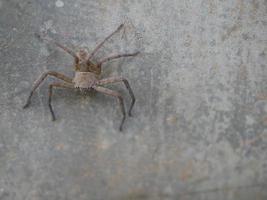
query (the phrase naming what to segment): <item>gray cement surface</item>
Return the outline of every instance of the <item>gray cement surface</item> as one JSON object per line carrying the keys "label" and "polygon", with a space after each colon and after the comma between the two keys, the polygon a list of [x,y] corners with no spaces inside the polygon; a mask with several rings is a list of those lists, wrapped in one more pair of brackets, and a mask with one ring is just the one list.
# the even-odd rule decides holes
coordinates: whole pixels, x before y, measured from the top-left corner
{"label": "gray cement surface", "polygon": [[[263,200],[267,199],[267,8],[267,0],[74,0],[0,0],[0,7],[0,85],[0,200],[124,200],[128,199],[147,200],[180,200]],[[135,58],[118,59],[108,63],[103,68],[103,77],[121,75],[129,80],[137,99],[132,118],[127,118],[123,132],[118,131],[121,115],[116,99],[99,94],[84,95],[68,90],[55,90],[52,103],[58,120],[52,123],[47,104],[49,83],[53,82],[53,78],[48,78],[34,94],[31,106],[27,110],[22,109],[33,83],[40,74],[48,70],[54,70],[73,77],[72,58],[55,46],[38,40],[33,33],[46,33],[52,38],[76,50],[80,47],[86,47],[90,50],[122,22],[125,23],[125,28],[110,40],[95,58],[100,58],[114,52],[132,52],[140,49],[141,54]],[[122,84],[115,84],[108,87],[121,92],[125,97],[127,107],[129,107],[130,99]]]}

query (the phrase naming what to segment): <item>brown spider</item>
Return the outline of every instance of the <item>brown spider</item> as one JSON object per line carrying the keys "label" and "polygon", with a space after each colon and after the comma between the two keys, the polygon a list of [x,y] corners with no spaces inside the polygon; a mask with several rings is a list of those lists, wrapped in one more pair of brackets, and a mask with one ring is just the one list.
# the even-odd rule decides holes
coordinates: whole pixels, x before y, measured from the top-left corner
{"label": "brown spider", "polygon": [[[131,53],[127,54],[122,54],[112,55],[105,58],[96,63],[96,64],[91,61],[91,59],[106,41],[110,38],[123,27],[122,23],[115,31],[108,36],[99,44],[96,47],[90,55],[86,49],[81,49],[76,53],[68,48],[53,40],[46,38],[42,38],[47,41],[52,42],[57,46],[62,49],[66,52],[74,57],[74,62],[75,74],[74,78],[68,77],[60,73],[53,71],[49,71],[42,74],[36,81],[31,91],[26,103],[23,108],[27,108],[31,102],[31,98],[34,92],[47,76],[53,76],[65,82],[55,82],[49,85],[49,95],[48,104],[52,117],[53,122],[56,118],[51,104],[52,90],[54,87],[65,88],[69,88],[73,89],[77,88],[82,91],[95,91],[109,95],[115,97],[119,100],[119,103],[123,116],[119,129],[122,132],[122,127],[126,117],[126,115],[123,98],[118,92],[102,87],[103,85],[118,82],[123,82],[127,89],[130,95],[132,100],[128,113],[129,116],[131,116],[131,112],[135,102],[135,98],[132,90],[130,86],[128,81],[124,78],[120,77],[111,77],[103,79],[99,79],[99,75],[101,74],[101,68],[102,64],[113,59],[124,57],[135,56],[140,52]],[[42,37],[39,34],[38,37]]]}

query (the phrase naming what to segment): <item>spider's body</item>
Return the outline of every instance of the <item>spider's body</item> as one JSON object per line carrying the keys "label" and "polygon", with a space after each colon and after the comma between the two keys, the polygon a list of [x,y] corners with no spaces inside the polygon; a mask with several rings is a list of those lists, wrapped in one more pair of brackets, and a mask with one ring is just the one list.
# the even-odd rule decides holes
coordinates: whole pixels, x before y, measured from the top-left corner
{"label": "spider's body", "polygon": [[73,79],[74,87],[80,89],[81,91],[88,90],[92,90],[93,86],[97,85],[98,77],[95,73],[89,72],[75,72],[75,75]]}
{"label": "spider's body", "polygon": [[86,91],[95,91],[118,98],[123,116],[120,126],[120,130],[122,130],[123,122],[124,124],[126,114],[125,110],[124,103],[122,96],[117,92],[104,87],[102,86],[106,84],[119,82],[123,82],[130,94],[132,101],[128,113],[131,117],[131,111],[135,102],[135,98],[131,88],[127,80],[121,77],[112,77],[103,79],[99,79],[99,75],[101,74],[101,68],[102,64],[110,60],[118,58],[132,56],[136,56],[139,52],[127,54],[119,54],[107,57],[94,64],[91,59],[104,43],[106,41],[113,35],[123,27],[123,23],[111,34],[107,37],[95,48],[90,55],[86,49],[81,49],[77,52],[74,52],[66,47],[57,42],[50,39],[44,38],[43,39],[52,42],[66,52],[73,56],[74,60],[74,65],[75,73],[74,78],[68,77],[60,73],[53,71],[49,71],[43,74],[38,78],[33,87],[24,108],[29,107],[33,93],[44,80],[48,76],[53,76],[57,78],[62,80],[64,82],[56,82],[49,85],[49,94],[48,105],[52,116],[52,120],[56,120],[55,115],[51,104],[52,90],[54,87],[67,88],[75,89],[76,88],[83,92]]}

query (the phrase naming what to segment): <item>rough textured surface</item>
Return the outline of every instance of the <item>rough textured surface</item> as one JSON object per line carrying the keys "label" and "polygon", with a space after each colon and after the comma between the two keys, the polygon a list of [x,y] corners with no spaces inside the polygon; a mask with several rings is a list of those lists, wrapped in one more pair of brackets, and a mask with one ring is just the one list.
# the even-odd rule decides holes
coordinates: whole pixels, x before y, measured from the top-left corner
{"label": "rough textured surface", "polygon": [[[115,0],[111,1],[105,0],[0,0],[0,30],[1,60],[0,75],[0,200],[67,200],[75,199],[82,200],[171,199],[236,200],[267,199],[267,47],[267,0]],[[58,120],[52,123],[47,104],[48,83],[52,81],[51,77],[40,87],[34,96],[31,107],[26,110],[22,110],[33,81],[45,70],[54,70],[72,76],[72,58],[54,46],[40,41],[33,34],[37,32],[46,32],[58,41],[76,49],[80,46],[86,46],[91,49],[108,34],[116,28],[121,22],[125,22],[126,28],[113,38],[98,55],[98,57],[114,52],[130,52],[139,50],[143,53],[136,58],[117,60],[104,65],[104,77],[120,74],[129,79],[138,100],[133,111],[134,117],[127,119],[123,133],[118,131],[121,114],[116,100],[99,94],[83,96],[68,90],[57,90],[52,101]],[[110,87],[123,93],[129,106],[130,99],[121,84]]]}

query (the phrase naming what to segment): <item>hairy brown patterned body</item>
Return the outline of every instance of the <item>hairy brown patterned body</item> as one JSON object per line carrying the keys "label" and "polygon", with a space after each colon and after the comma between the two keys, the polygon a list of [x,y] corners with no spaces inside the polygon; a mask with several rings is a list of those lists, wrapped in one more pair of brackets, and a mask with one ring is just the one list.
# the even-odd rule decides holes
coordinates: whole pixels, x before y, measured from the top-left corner
{"label": "hairy brown patterned body", "polygon": [[33,93],[46,78],[48,76],[53,76],[61,80],[60,82],[55,82],[49,85],[49,95],[48,104],[52,117],[53,122],[56,118],[51,104],[52,94],[53,88],[68,88],[73,89],[77,88],[82,91],[89,91],[93,90],[116,98],[119,100],[119,104],[123,115],[120,125],[119,130],[121,130],[125,120],[126,115],[123,97],[117,92],[106,88],[105,89],[104,85],[118,82],[123,82],[131,97],[132,101],[130,107],[128,111],[128,115],[131,116],[131,112],[135,102],[134,94],[130,86],[129,82],[125,79],[121,77],[112,77],[101,79],[98,78],[101,73],[102,64],[114,59],[125,57],[135,56],[140,52],[121,54],[116,54],[108,56],[95,63],[91,61],[93,57],[96,53],[103,45],[106,41],[123,27],[122,23],[117,29],[96,46],[90,55],[86,49],[81,49],[77,52],[74,52],[70,49],[51,39],[37,35],[41,39],[51,42],[69,54],[74,57],[74,64],[75,76],[72,78],[66,76],[60,73],[53,71],[49,71],[42,74],[36,81],[31,91],[26,103],[23,108],[27,108],[30,104]]}
{"label": "hairy brown patterned body", "polygon": [[75,75],[73,79],[74,86],[75,88],[86,89],[92,89],[92,87],[96,85],[98,78],[97,80],[97,75],[91,72],[75,72]]}

